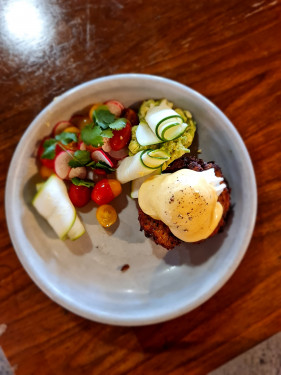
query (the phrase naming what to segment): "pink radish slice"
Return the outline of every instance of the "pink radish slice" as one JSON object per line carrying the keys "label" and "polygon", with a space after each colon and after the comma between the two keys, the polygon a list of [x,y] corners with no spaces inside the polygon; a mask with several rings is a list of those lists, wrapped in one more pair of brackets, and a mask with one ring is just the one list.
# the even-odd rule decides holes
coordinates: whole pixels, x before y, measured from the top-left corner
{"label": "pink radish slice", "polygon": [[84,142],[80,142],[78,145],[79,150],[85,151],[86,149],[86,144]]}
{"label": "pink radish slice", "polygon": [[109,156],[117,160],[120,160],[128,156],[128,150],[126,146],[125,148],[123,148],[117,151],[112,150],[108,152]]}
{"label": "pink radish slice", "polygon": [[107,154],[102,150],[96,150],[92,152],[91,155],[92,160],[97,161],[102,161],[109,165],[111,167],[113,167],[113,163]]}
{"label": "pink radish slice", "polygon": [[87,175],[87,171],[85,167],[79,167],[75,168],[71,168],[71,169],[69,173],[68,178],[71,179],[77,177],[81,179],[85,179]]}
{"label": "pink radish slice", "polygon": [[115,116],[120,117],[121,114],[124,109],[124,108],[123,104],[118,101],[114,100],[109,100],[104,103],[108,108],[110,112],[114,114]]}
{"label": "pink radish slice", "polygon": [[54,126],[53,131],[54,136],[58,135],[59,134],[64,131],[67,127],[69,127],[74,126],[68,121],[61,121],[59,122]]}
{"label": "pink radish slice", "polygon": [[102,149],[106,152],[107,152],[111,151],[110,140],[110,138],[105,138],[104,136],[103,140],[103,144]]}
{"label": "pink radish slice", "polygon": [[87,170],[87,179],[94,180],[94,174],[93,170],[89,170],[88,172]]}
{"label": "pink radish slice", "polygon": [[72,156],[71,156],[74,152],[68,151],[70,152],[62,151],[56,156],[54,164],[54,168],[56,175],[62,179],[66,179],[68,176],[71,169],[71,168],[68,164],[71,159],[72,161]]}

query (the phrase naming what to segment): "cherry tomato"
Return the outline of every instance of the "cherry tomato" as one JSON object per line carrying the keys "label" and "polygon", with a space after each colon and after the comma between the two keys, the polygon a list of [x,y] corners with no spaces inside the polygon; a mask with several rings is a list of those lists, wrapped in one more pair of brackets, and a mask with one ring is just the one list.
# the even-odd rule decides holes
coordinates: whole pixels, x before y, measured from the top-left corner
{"label": "cherry tomato", "polygon": [[41,176],[44,179],[48,179],[53,173],[54,175],[54,170],[45,166],[46,165],[41,165],[40,170],[39,168],[39,172]]}
{"label": "cherry tomato", "polygon": [[75,114],[77,115],[73,115],[70,119],[69,122],[75,126],[77,126],[75,127],[79,126],[80,121],[84,118],[84,115],[80,114]]}
{"label": "cherry tomato", "polygon": [[75,207],[80,207],[84,206],[90,201],[91,193],[91,189],[85,186],[78,186],[71,183],[69,189],[68,194],[69,192],[69,197],[71,201]]}
{"label": "cherry tomato", "polygon": [[101,103],[97,103],[95,104],[90,108],[89,115],[90,119],[93,119],[93,114],[96,109],[102,105],[104,104]]}
{"label": "cherry tomato", "polygon": [[76,134],[80,133],[80,131],[77,127],[73,126],[70,126],[63,130],[63,132],[75,133]]}
{"label": "cherry tomato", "polygon": [[111,201],[121,193],[122,189],[121,185],[119,181],[114,179],[106,179],[106,178],[97,182],[92,191],[91,198],[93,201],[99,205],[103,205],[108,203]]}
{"label": "cherry tomato", "polygon": [[129,142],[131,138],[131,126],[129,120],[126,125],[123,129],[119,130],[114,130],[113,132],[113,136],[114,137],[110,138],[110,145],[112,149],[112,150],[117,151],[125,147]]}
{"label": "cherry tomato", "polygon": [[88,117],[84,117],[80,120],[79,125],[80,130],[82,129],[87,125],[88,125],[92,123],[92,120]]}
{"label": "cherry tomato", "polygon": [[139,120],[137,115],[135,111],[132,109],[131,108],[127,108],[124,113],[124,117],[130,121],[131,125],[137,125],[139,124]]}
{"label": "cherry tomato", "polygon": [[99,206],[97,210],[96,215],[98,222],[104,227],[109,227],[116,222],[117,218],[117,214],[115,209],[111,205],[105,204],[100,206]]}
{"label": "cherry tomato", "polygon": [[[38,149],[37,154],[37,156],[42,165],[43,165],[48,168],[53,170],[54,168],[54,159],[49,159],[41,158],[41,154],[42,155],[44,151],[44,147],[43,146],[44,142],[48,139],[50,139],[50,137],[45,137],[41,142]],[[57,144],[55,151],[55,157],[61,150],[61,149]]]}

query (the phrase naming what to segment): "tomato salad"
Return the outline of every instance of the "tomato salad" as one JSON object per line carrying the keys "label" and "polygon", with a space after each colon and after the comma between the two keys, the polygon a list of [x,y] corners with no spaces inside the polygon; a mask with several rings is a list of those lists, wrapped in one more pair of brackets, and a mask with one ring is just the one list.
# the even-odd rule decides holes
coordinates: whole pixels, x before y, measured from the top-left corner
{"label": "tomato salad", "polygon": [[96,103],[90,108],[89,113],[74,115],[70,119],[58,122],[53,128],[51,135],[41,140],[37,154],[39,164],[39,172],[43,180],[47,180],[50,176],[55,175],[66,183],[69,198],[74,207],[83,207],[92,199],[99,207],[96,214],[98,222],[104,227],[108,227],[116,221],[117,217],[116,210],[109,203],[116,197],[121,194],[122,189],[119,181],[108,176],[114,172],[120,160],[129,155],[127,147],[131,139],[131,127],[138,124],[138,116],[133,109],[124,107],[119,101],[110,100],[103,103]]}

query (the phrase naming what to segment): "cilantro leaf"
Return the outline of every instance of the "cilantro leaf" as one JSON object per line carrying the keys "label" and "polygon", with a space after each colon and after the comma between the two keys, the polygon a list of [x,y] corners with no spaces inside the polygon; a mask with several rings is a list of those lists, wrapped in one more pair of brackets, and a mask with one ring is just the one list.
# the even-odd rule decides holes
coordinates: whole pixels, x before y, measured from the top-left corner
{"label": "cilantro leaf", "polygon": [[88,167],[95,168],[96,164],[96,162],[94,161],[92,161],[88,163],[87,164],[86,166]]}
{"label": "cilantro leaf", "polygon": [[110,172],[114,172],[115,170],[115,169],[111,167],[106,163],[102,161],[98,161],[96,164],[96,168],[104,169],[105,171]]}
{"label": "cilantro leaf", "polygon": [[110,112],[107,106],[99,106],[93,113],[93,119],[95,123],[103,129],[109,128],[108,127],[109,125],[115,121],[115,115]]}
{"label": "cilantro leaf", "polygon": [[115,170],[115,169],[111,167],[106,163],[102,161],[98,161],[98,162],[93,161],[89,163],[85,166],[92,168],[93,169],[102,169],[106,171],[108,173],[114,172]]}
{"label": "cilantro leaf", "polygon": [[43,144],[43,146],[44,150],[41,156],[41,158],[46,159],[54,159],[55,155],[55,150],[57,142],[55,139],[47,139]]}
{"label": "cilantro leaf", "polygon": [[101,134],[101,136],[107,138],[111,138],[113,137],[113,133],[111,129],[107,128],[108,129],[103,130]]}
{"label": "cilantro leaf", "polygon": [[77,150],[73,155],[73,159],[70,160],[68,164],[70,166],[75,168],[78,167],[84,166],[91,161],[90,152],[85,150]]}
{"label": "cilantro leaf", "polygon": [[71,142],[77,142],[77,135],[74,133],[67,132],[63,132],[55,136],[55,140],[59,141],[60,142],[64,145],[66,145],[70,143]]}
{"label": "cilantro leaf", "polygon": [[110,128],[114,130],[120,130],[125,127],[128,120],[124,118],[119,118],[117,119],[109,125]]}
{"label": "cilantro leaf", "polygon": [[94,186],[95,185],[94,182],[86,180],[83,180],[77,177],[76,177],[72,179],[71,180],[71,181],[74,185],[79,186],[85,186],[89,188]]}
{"label": "cilantro leaf", "polygon": [[90,124],[88,125],[86,125],[81,131],[81,137],[83,142],[87,145],[91,145],[95,147],[99,147],[99,146],[103,145],[103,138],[101,135],[102,131],[100,127],[98,126],[93,126]]}

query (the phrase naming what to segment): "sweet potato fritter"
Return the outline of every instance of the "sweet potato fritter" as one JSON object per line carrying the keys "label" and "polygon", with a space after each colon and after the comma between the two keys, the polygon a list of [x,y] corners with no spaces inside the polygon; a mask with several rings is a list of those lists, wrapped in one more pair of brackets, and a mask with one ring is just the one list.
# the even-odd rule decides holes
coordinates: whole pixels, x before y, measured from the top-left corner
{"label": "sweet potato fritter", "polygon": [[[146,237],[152,237],[156,244],[158,244],[169,250],[180,244],[182,241],[173,235],[168,226],[161,221],[153,219],[139,208],[139,213],[138,217],[140,224],[140,230],[143,230]],[[200,172],[211,168],[215,168],[215,173],[217,177],[223,177],[220,167],[212,161],[206,163],[201,159],[196,159],[185,154],[180,158],[170,164],[163,173],[173,173],[181,169],[189,169]],[[230,206],[230,189],[226,180],[223,181],[227,186],[219,196],[217,201],[221,203],[223,210],[223,214],[221,219],[215,230],[209,237],[213,236],[217,233],[222,230],[225,225],[226,219]]]}

